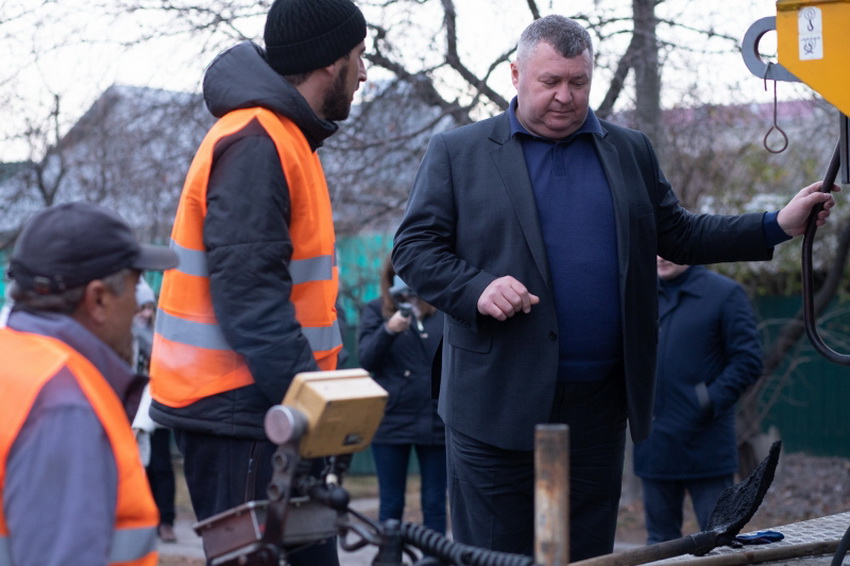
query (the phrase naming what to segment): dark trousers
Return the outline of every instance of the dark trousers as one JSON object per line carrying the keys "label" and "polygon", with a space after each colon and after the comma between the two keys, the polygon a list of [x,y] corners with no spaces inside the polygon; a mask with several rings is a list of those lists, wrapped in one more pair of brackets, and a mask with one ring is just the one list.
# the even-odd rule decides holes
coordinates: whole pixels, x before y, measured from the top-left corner
{"label": "dark trousers", "polygon": [[146,472],[153,496],[160,514],[160,524],[173,525],[175,518],[175,478],[171,454],[171,430],[164,428],[157,428],[150,437],[150,460]]}
{"label": "dark trousers", "polygon": [[[621,371],[599,382],[558,384],[549,422],[570,425],[570,561],[576,561],[612,552],[613,548],[621,487],[625,445],[626,416],[625,393]],[[463,543],[505,552],[534,555],[534,452],[506,450],[482,443],[455,430],[446,428],[450,502],[453,538]]]}
{"label": "dark trousers", "polygon": [[402,519],[405,503],[407,476],[411,450],[415,450],[420,472],[421,491],[420,497],[424,526],[441,533],[446,533],[446,494],[447,486],[446,451],[444,446],[428,446],[422,445],[373,443],[371,447],[379,485],[379,497],[380,501],[379,518],[382,522],[387,519]]}
{"label": "dark trousers", "polygon": [[642,479],[647,537],[647,545],[682,538],[683,506],[686,491],[690,494],[694,511],[701,531],[708,530],[708,524],[720,494],[727,487],[733,485],[733,475],[708,478],[681,480],[660,480]]}
{"label": "dark trousers", "polygon": [[[186,480],[195,513],[199,521],[252,500],[268,499],[266,490],[272,476],[272,456],[277,447],[270,442],[175,430],[175,440],[183,455]],[[287,549],[287,558],[290,566],[339,566],[335,538],[326,542],[296,549]]]}

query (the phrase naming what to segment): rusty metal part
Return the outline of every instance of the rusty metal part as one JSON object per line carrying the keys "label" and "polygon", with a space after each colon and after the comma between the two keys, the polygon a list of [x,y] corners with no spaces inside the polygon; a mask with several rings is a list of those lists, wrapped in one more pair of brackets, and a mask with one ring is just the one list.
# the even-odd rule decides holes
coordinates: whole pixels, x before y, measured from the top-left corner
{"label": "rusty metal part", "polygon": [[538,425],[535,430],[535,562],[545,566],[555,566],[569,563],[569,426],[562,424]]}

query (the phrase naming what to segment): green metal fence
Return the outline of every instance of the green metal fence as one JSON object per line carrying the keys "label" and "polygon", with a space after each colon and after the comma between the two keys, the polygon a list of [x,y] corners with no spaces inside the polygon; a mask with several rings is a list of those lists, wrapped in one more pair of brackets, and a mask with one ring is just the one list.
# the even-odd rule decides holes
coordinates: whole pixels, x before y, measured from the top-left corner
{"label": "green metal fence", "polygon": [[[785,452],[804,452],[819,456],[850,457],[850,368],[828,362],[813,349],[804,333],[786,361],[768,378],[758,403],[768,412],[761,428],[776,427],[783,441]],[[801,308],[801,297],[762,297],[754,301],[764,337],[763,342],[768,345],[775,339],[779,331]],[[844,353],[850,353],[850,306],[836,302],[819,319],[818,325],[820,333],[831,347]]]}

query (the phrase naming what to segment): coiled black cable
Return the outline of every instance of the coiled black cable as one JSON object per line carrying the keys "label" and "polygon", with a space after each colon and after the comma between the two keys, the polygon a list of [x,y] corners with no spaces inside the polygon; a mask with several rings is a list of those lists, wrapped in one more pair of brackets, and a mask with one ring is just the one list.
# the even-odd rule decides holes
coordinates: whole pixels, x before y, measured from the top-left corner
{"label": "coiled black cable", "polygon": [[[802,247],[802,267],[803,307],[804,323],[807,334],[816,351],[831,362],[841,365],[850,365],[850,355],[838,353],[823,342],[817,330],[814,302],[812,254],[812,250],[815,234],[817,230],[817,216],[823,209],[823,204],[818,204],[813,209],[808,219]],[[821,192],[831,192],[839,171],[841,159],[840,142],[835,148],[824,178]]]}
{"label": "coiled black cable", "polygon": [[455,566],[536,566],[533,558],[527,556],[500,552],[465,545],[448,539],[442,534],[418,524],[403,521],[401,525],[401,536],[403,541],[417,547],[426,554],[434,556]]}

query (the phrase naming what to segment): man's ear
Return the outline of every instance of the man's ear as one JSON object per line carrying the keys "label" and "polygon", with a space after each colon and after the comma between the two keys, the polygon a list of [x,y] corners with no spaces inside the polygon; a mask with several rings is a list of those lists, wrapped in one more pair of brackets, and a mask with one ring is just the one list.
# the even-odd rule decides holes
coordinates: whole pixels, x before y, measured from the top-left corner
{"label": "man's ear", "polygon": [[322,78],[322,84],[332,84],[339,71],[338,70],[338,64],[335,62],[330,65],[320,68],[314,71],[318,75]]}
{"label": "man's ear", "polygon": [[102,280],[97,279],[89,282],[85,288],[83,299],[75,314],[75,318],[88,327],[95,326],[99,326],[106,322],[108,310],[108,304],[111,299],[111,294],[105,284]]}
{"label": "man's ear", "polygon": [[322,71],[326,73],[331,79],[335,79],[340,70],[341,67],[345,66],[348,62],[351,53],[344,55],[332,63],[320,69]]}

